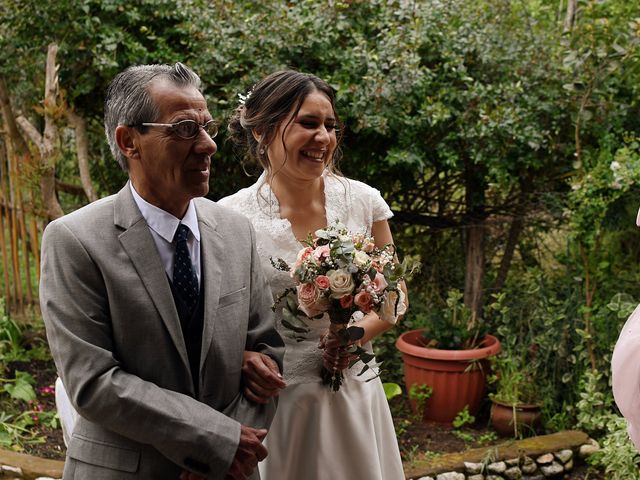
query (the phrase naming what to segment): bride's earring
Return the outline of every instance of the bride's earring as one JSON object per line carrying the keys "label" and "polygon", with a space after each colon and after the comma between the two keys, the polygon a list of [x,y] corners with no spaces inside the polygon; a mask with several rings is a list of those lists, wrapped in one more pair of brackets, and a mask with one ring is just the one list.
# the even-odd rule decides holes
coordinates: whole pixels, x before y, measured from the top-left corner
{"label": "bride's earring", "polygon": [[259,153],[262,157],[265,153],[265,148],[263,147],[262,146],[259,150]]}

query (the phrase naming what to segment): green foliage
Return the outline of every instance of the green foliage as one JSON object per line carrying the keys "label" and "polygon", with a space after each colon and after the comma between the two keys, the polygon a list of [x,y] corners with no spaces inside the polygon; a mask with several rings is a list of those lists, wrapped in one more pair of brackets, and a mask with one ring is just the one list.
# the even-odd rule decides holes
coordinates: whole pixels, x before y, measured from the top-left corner
{"label": "green foliage", "polygon": [[27,402],[36,400],[36,394],[33,388],[35,381],[31,375],[25,372],[16,371],[14,380],[3,380],[3,389],[13,398]]}
{"label": "green foliage", "polygon": [[0,446],[20,451],[28,444],[45,443],[47,439],[40,435],[37,430],[32,427],[36,425],[44,425],[49,428],[54,429],[59,427],[56,411],[45,411],[44,406],[38,402],[37,394],[34,389],[35,381],[31,375],[25,372],[16,371],[13,379],[0,379],[2,386],[0,393]]}
{"label": "green foliage", "polygon": [[409,399],[415,402],[415,410],[417,419],[422,419],[426,408],[427,401],[431,396],[434,390],[429,386],[425,384],[413,384],[409,390]]}
{"label": "green foliage", "polygon": [[494,385],[496,391],[490,394],[491,398],[507,404],[532,403],[537,403],[540,398],[539,385],[536,378],[538,365],[536,360],[538,345],[527,345],[526,341],[536,341],[532,331],[522,336],[513,335],[512,326],[512,316],[509,308],[505,303],[505,292],[494,296],[494,302],[488,306],[497,327],[497,332],[501,339],[502,352],[497,356],[490,358],[491,366],[491,374],[488,379],[490,384]]}
{"label": "green foliage", "polygon": [[425,346],[453,350],[476,348],[483,339],[487,331],[487,325],[481,321],[472,321],[472,315],[470,310],[463,302],[463,293],[458,290],[450,290],[446,300],[446,307],[432,309],[427,316],[418,321],[422,322],[425,332],[423,336],[425,340]]}
{"label": "green foliage", "polygon": [[476,420],[474,416],[469,413],[468,404],[464,409],[458,412],[452,423],[454,428],[452,431],[453,435],[466,443],[472,443],[475,439],[471,433],[463,431],[462,427],[473,424]]}
{"label": "green foliage", "polygon": [[459,411],[452,423],[454,428],[459,428],[464,426],[473,424],[475,421],[475,417],[469,413],[468,405],[466,405],[463,410]]}
{"label": "green foliage", "polygon": [[578,427],[601,438],[601,449],[593,455],[588,458],[590,464],[603,468],[607,478],[614,480],[621,480],[636,477],[640,463],[640,455],[630,440],[628,435],[626,422],[623,417],[613,412],[611,408],[613,401],[610,391],[602,387],[603,381],[603,375],[597,371],[586,373],[582,383],[583,390],[580,395],[581,399],[578,403]]}
{"label": "green foliage", "polygon": [[21,349],[22,333],[19,326],[10,317],[5,308],[4,298],[0,298],[0,364],[8,356],[15,357],[17,352]]}
{"label": "green foliage", "polygon": [[495,441],[498,437],[496,432],[491,431],[486,433],[479,436],[478,438],[478,442],[485,444]]}
{"label": "green foliage", "polygon": [[471,433],[456,429],[452,431],[453,435],[455,436],[466,443],[470,443],[474,441],[475,439],[473,435]]}

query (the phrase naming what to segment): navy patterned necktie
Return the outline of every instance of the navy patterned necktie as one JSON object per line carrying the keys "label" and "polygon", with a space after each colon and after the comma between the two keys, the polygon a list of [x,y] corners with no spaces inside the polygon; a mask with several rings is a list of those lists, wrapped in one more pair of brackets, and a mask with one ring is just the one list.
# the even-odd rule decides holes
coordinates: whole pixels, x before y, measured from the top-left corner
{"label": "navy patterned necktie", "polygon": [[173,280],[173,286],[176,293],[179,296],[182,303],[188,310],[188,317],[189,319],[197,304],[199,293],[198,281],[191,260],[187,243],[187,237],[190,229],[184,224],[179,224],[175,237],[176,243],[174,259]]}

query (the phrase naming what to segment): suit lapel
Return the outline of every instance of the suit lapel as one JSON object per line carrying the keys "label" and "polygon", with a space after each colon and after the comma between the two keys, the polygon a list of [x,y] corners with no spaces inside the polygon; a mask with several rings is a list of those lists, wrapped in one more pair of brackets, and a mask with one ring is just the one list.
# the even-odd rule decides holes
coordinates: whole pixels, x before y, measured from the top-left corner
{"label": "suit lapel", "polygon": [[[223,264],[222,259],[225,253],[223,246],[222,238],[216,229],[216,222],[213,216],[208,215],[205,219],[198,208],[197,212],[201,237],[201,268],[203,273],[204,285],[204,322],[202,340],[202,346],[200,358],[200,372],[202,375],[204,362],[212,340],[217,309],[219,301],[222,278],[222,274],[221,265]],[[197,202],[196,207],[200,206]]]}
{"label": "suit lapel", "polygon": [[125,230],[118,236],[122,246],[129,257],[158,312],[183,362],[183,368],[190,372],[188,357],[185,343],[182,333],[179,319],[166,273],[163,266],[147,224],[140,212],[131,193],[129,183],[118,193],[115,204],[114,223]]}

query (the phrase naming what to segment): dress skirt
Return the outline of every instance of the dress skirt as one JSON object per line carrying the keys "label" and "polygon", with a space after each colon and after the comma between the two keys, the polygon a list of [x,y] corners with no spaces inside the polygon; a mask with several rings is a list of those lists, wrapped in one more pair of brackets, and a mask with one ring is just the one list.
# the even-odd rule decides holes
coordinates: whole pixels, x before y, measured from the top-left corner
{"label": "dress skirt", "polygon": [[346,376],[339,392],[334,392],[328,387],[319,383],[302,383],[289,386],[280,393],[277,413],[265,441],[269,456],[258,465],[262,480],[403,480],[404,475],[395,432],[388,404],[379,378],[366,382]]}

